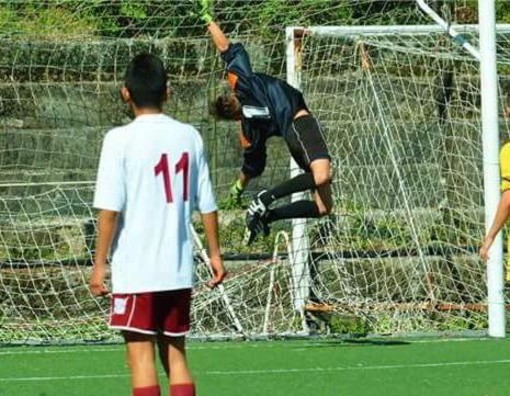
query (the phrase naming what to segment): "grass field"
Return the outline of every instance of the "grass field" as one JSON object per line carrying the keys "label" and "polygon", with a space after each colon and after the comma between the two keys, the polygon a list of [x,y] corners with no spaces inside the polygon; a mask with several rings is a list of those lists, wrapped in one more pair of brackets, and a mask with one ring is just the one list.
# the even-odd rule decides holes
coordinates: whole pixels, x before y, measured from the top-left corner
{"label": "grass field", "polygon": [[[198,386],[198,394],[202,396],[318,396],[363,395],[492,396],[510,394],[510,341],[482,339],[450,340],[414,340],[376,339],[370,340],[310,340],[298,341],[189,343],[189,355]],[[0,348],[0,396],[89,396],[93,395],[130,396],[129,379],[124,360],[123,345],[105,346],[43,347]]]}

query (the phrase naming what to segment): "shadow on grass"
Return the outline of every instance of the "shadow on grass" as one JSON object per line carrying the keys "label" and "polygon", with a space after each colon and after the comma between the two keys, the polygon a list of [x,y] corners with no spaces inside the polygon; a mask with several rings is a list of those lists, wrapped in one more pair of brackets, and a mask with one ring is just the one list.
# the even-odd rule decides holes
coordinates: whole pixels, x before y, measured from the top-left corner
{"label": "shadow on grass", "polygon": [[[344,346],[402,346],[411,344],[411,342],[400,340],[373,339],[363,338],[357,338],[355,339],[347,339],[325,340],[321,340],[313,341],[306,345],[305,348],[338,348]],[[299,347],[302,348],[303,346]]]}
{"label": "shadow on grass", "polygon": [[348,344],[370,345],[387,346],[404,345],[408,345],[412,343],[408,342],[409,341],[395,340],[373,339],[348,339],[343,341]]}

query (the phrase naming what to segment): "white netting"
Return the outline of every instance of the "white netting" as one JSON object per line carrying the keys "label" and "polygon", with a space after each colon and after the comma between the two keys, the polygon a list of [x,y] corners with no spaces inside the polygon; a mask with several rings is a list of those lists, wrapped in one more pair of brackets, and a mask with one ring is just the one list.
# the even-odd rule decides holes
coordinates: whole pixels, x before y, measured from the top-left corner
{"label": "white netting", "polygon": [[[341,37],[304,37],[303,86],[309,105],[327,127],[337,167],[335,182],[336,214],[329,220],[311,225],[310,234],[313,254],[311,299],[334,311],[307,318],[338,332],[484,328],[485,324],[483,267],[472,254],[482,234],[478,71],[475,63],[442,34],[413,37],[396,35]],[[101,340],[113,337],[104,324],[108,302],[90,298],[86,287],[95,235],[94,214],[90,207],[101,139],[110,127],[126,122],[129,115],[117,96],[125,66],[134,54],[148,50],[161,56],[168,68],[173,89],[169,113],[200,128],[205,141],[220,202],[237,173],[241,154],[235,125],[214,122],[207,114],[207,104],[223,75],[221,62],[203,26],[193,14],[195,1],[56,1],[0,2],[0,342]],[[289,231],[289,224],[278,224],[271,240],[260,241],[250,251],[242,245],[243,214],[235,211],[223,211],[221,230],[231,276],[222,291],[208,292],[202,285],[208,274],[197,254],[199,285],[195,296],[193,324],[197,336],[281,334],[296,333],[303,329],[303,317],[294,309],[295,285],[284,242],[279,243],[279,255],[273,256],[274,237],[279,228]],[[256,70],[285,78],[285,26],[334,25],[383,25],[430,23],[413,2],[364,0],[336,2],[308,1],[216,1],[214,14],[231,39],[245,42]],[[288,155],[282,143],[274,140],[269,146],[269,165],[263,177],[251,186],[253,192],[289,177]],[[476,10],[464,1],[434,3],[434,7],[453,22],[476,23]],[[500,36],[502,71],[506,70],[505,36]],[[447,87],[450,71],[454,74],[452,89]],[[438,115],[440,101],[445,102],[443,116]]]}
{"label": "white netting", "polygon": [[[319,109],[319,118],[325,123],[337,170],[333,186],[339,207],[330,220],[311,226],[312,246],[317,252],[312,269],[312,299],[329,304],[333,312],[363,317],[368,328],[373,332],[483,329],[487,326],[485,265],[478,259],[477,252],[484,230],[481,126],[480,115],[479,64],[475,59],[443,34],[422,32],[407,33],[398,26],[382,29],[376,34],[350,33],[345,28],[343,33],[326,34],[324,28],[305,35],[302,41],[302,87],[313,108]],[[508,32],[498,35],[501,68],[508,64]],[[470,41],[477,46],[476,37],[466,32]],[[506,131],[506,120],[501,117],[501,130]]]}

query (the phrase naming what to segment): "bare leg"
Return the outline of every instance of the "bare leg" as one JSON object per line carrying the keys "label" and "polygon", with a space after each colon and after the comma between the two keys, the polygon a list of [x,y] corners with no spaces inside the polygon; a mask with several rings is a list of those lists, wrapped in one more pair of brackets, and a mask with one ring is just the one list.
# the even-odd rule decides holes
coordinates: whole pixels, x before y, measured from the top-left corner
{"label": "bare leg", "polygon": [[170,370],[170,385],[179,384],[186,384],[193,383],[193,379],[187,363],[185,347],[185,336],[181,337],[169,337],[168,359]]}
{"label": "bare leg", "polygon": [[171,377],[170,376],[169,358],[168,360],[169,352],[169,337],[164,336],[162,335],[158,335],[157,342],[158,340],[158,346],[159,358],[162,365],[165,371],[167,378]]}
{"label": "bare leg", "polygon": [[312,162],[310,166],[316,185],[316,190],[314,194],[314,200],[316,203],[321,216],[328,214],[332,211],[333,206],[333,202],[331,184],[331,167],[329,159],[319,159]]}
{"label": "bare leg", "polygon": [[131,373],[132,388],[134,389],[158,386],[158,381],[157,370],[155,365],[154,336],[125,331],[123,334],[126,344],[127,358]]}

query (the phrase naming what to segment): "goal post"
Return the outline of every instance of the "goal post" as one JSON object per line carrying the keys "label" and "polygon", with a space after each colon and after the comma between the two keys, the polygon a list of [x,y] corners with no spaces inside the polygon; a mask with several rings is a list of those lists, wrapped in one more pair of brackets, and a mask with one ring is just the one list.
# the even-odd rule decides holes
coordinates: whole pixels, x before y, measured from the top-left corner
{"label": "goal post", "polygon": [[[294,308],[299,312],[303,313],[304,309],[309,297],[310,279],[308,260],[309,260],[309,243],[307,234],[306,219],[292,219],[292,237],[291,241],[292,249],[292,274],[295,286],[294,301]],[[287,82],[294,87],[300,89],[301,47],[301,41],[303,33],[303,29],[295,28],[286,28],[286,64]],[[292,157],[290,159],[290,179],[300,174],[301,170]],[[292,201],[295,202],[306,198],[306,192],[301,192],[292,194]],[[307,328],[303,314],[303,329]]]}
{"label": "goal post", "polygon": [[[495,2],[478,0],[479,16],[479,32],[480,50],[476,48],[469,42],[453,27],[433,10],[425,0],[416,0],[419,7],[433,20],[440,26],[458,43],[476,59],[480,61],[480,80],[481,88],[484,171],[485,221],[487,230],[489,229],[494,218],[499,199],[499,166],[498,162],[499,142],[498,107],[498,86],[496,48],[496,21]],[[488,303],[489,309],[489,327],[488,332],[490,336],[499,337],[505,337],[505,313],[503,289],[503,250],[501,233],[496,238],[491,249],[491,254],[487,264]]]}
{"label": "goal post", "polygon": [[[486,229],[489,229],[495,216],[499,201],[499,185],[500,181],[499,168],[499,134],[498,111],[498,90],[496,44],[495,2],[479,0],[480,54],[482,115],[484,174],[485,218]],[[503,264],[503,249],[501,232],[499,234],[493,244],[487,266],[488,299],[489,335],[495,337],[504,337],[506,332],[505,325],[504,283]]]}
{"label": "goal post", "polygon": [[480,51],[473,46],[472,44],[465,40],[463,36],[447,21],[446,21],[439,15],[429,6],[425,0],[415,0],[419,7],[439,26],[451,36],[453,40],[457,42],[472,55],[476,59],[480,60]]}

